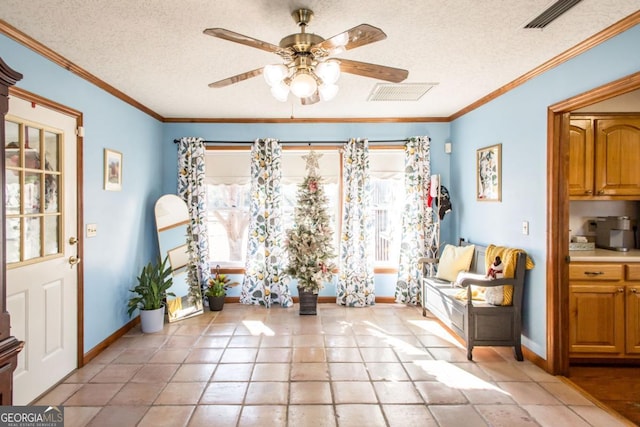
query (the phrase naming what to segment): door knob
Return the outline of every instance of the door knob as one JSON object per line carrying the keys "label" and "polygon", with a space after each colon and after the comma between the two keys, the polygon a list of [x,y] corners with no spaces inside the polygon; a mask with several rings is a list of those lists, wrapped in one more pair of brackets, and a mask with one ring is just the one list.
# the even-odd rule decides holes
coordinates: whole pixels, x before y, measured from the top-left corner
{"label": "door knob", "polygon": [[78,241],[78,239],[77,238],[72,236],[73,237],[70,237],[68,241],[70,245],[73,245],[77,243]]}
{"label": "door knob", "polygon": [[70,256],[72,257],[69,257],[68,261],[71,267],[80,263],[81,261],[81,259],[74,256]]}

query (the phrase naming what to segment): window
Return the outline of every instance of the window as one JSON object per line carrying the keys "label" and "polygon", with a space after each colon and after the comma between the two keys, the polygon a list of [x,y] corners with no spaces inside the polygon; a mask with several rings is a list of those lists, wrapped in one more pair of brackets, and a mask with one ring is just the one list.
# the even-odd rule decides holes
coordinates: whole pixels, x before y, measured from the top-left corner
{"label": "window", "polygon": [[61,254],[62,242],[60,194],[59,184],[61,176],[60,161],[62,135],[35,125],[16,121],[5,121],[5,149],[6,197],[5,201],[6,213],[6,246],[7,262],[13,264]]}
{"label": "window", "polygon": [[371,214],[374,225],[374,245],[375,249],[374,266],[380,268],[397,268],[399,260],[402,222],[402,213],[404,201],[404,153],[402,149],[384,150],[374,150],[369,150],[370,168],[370,174],[372,210]]}
{"label": "window", "polygon": [[208,150],[206,157],[208,213],[209,255],[211,264],[229,267],[244,267],[250,211],[250,151]]}
{"label": "window", "polygon": [[[340,221],[340,153],[338,147],[326,149],[314,148],[316,152],[322,155],[318,161],[318,173],[322,179],[323,188],[328,200],[327,212],[330,217],[330,226],[334,233],[334,246],[336,253],[336,262],[339,249]],[[302,150],[284,149],[282,159],[282,190],[283,194],[282,203],[284,220],[282,228],[286,231],[294,226],[294,212],[297,202],[298,187],[307,174],[306,167],[306,162],[303,158],[310,150],[306,148]]]}
{"label": "window", "polygon": [[[250,211],[250,150],[216,148],[207,150],[206,164],[209,214],[208,221],[210,264],[230,268],[241,268],[245,266],[246,249]],[[402,147],[391,149],[370,149],[372,201],[372,214],[374,228],[375,268],[397,268],[400,246],[402,213],[404,197],[404,153]],[[341,219],[341,156],[339,147],[313,148],[323,156],[319,160],[319,171],[328,201],[327,209],[331,219],[331,226],[334,232],[336,255],[339,250]],[[308,154],[309,149],[293,149],[284,148],[282,158],[282,188],[283,231],[292,227],[298,187],[306,175],[304,155]]]}

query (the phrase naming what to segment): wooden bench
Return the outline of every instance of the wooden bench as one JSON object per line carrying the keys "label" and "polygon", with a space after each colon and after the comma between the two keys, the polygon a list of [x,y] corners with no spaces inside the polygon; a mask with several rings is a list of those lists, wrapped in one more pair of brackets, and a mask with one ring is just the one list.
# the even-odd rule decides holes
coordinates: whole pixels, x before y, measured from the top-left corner
{"label": "wooden bench", "polygon": [[[485,259],[486,246],[475,245],[473,256],[469,272],[480,274],[482,278],[466,278],[460,281],[458,286],[451,282],[439,279],[429,273],[438,262],[437,258],[421,258],[417,261],[422,265],[423,276],[421,301],[423,309],[423,316],[427,315],[427,310],[451,330],[466,342],[467,349],[467,359],[472,360],[473,346],[513,346],[516,360],[523,361],[521,346],[521,316],[526,260],[526,253],[518,253],[514,278],[492,279],[484,279],[486,270]],[[472,292],[467,292],[466,300],[456,298],[462,289],[474,285],[486,287],[506,285],[513,285],[513,298],[512,305],[498,306],[472,299]],[[465,246],[471,244],[460,239],[459,246]]]}

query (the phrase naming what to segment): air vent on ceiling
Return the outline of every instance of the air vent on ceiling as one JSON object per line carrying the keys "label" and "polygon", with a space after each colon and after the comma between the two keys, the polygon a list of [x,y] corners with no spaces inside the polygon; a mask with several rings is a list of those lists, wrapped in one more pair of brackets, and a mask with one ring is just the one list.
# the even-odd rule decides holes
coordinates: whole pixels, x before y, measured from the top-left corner
{"label": "air vent on ceiling", "polygon": [[553,4],[524,26],[524,28],[531,29],[540,29],[544,28],[556,19],[561,15],[581,1],[582,0],[558,0]]}
{"label": "air vent on ceiling", "polygon": [[398,84],[390,83],[378,83],[371,92],[367,100],[370,101],[417,101],[426,93],[438,83],[402,83]]}

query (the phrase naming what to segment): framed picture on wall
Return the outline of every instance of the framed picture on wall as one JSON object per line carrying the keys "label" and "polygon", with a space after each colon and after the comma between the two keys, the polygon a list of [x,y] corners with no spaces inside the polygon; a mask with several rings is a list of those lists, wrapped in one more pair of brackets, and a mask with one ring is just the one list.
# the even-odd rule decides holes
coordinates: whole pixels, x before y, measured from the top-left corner
{"label": "framed picture on wall", "polygon": [[477,150],[477,201],[501,201],[501,144],[497,144],[492,146],[481,148]]}
{"label": "framed picture on wall", "polygon": [[121,191],[122,187],[122,153],[108,149],[104,149],[104,189],[108,191]]}

